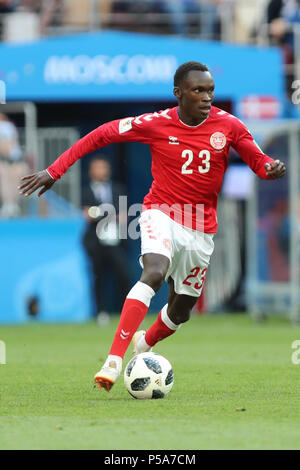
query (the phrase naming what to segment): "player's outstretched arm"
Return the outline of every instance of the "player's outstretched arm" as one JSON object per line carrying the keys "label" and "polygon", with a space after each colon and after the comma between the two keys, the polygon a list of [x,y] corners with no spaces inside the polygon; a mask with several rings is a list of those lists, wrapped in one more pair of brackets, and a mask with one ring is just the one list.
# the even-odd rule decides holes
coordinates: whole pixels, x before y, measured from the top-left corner
{"label": "player's outstretched arm", "polygon": [[37,190],[37,189],[42,188],[38,194],[38,198],[46,191],[52,187],[55,181],[49,174],[45,169],[36,173],[22,177],[21,180],[23,182],[18,188],[21,195],[29,196]]}
{"label": "player's outstretched arm", "polygon": [[[134,126],[132,122],[135,119],[132,117],[113,121],[103,124],[76,142],[68,149],[64,152],[46,169],[30,175],[21,178],[21,183],[18,187],[21,195],[29,196],[38,189],[42,188],[37,195],[40,196],[46,191],[52,187],[56,180],[60,179],[75,162],[84,156],[100,148],[107,146],[108,144],[122,142],[133,142],[137,141],[148,144],[151,139],[148,134],[149,121],[142,122],[139,120],[139,125]],[[141,126],[142,123],[146,126]]]}
{"label": "player's outstretched arm", "polygon": [[267,163],[263,166],[265,167],[267,176],[268,176],[274,179],[278,179],[283,177],[286,173],[286,168],[284,164],[284,163],[277,159],[277,160],[274,161],[269,163]]}

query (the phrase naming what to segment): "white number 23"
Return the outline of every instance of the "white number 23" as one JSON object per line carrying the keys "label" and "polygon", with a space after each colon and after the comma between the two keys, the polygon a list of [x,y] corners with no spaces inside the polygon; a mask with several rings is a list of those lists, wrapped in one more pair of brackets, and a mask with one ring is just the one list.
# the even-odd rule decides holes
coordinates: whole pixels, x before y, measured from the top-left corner
{"label": "white number 23", "polygon": [[[210,167],[210,151],[208,150],[201,150],[199,153],[199,158],[202,160],[201,165],[197,166],[200,173],[206,173],[209,171]],[[187,149],[182,151],[182,158],[187,158],[187,159],[182,166],[181,173],[184,174],[192,174],[194,169],[188,168],[191,163],[192,163],[194,156],[194,155],[192,151]]]}

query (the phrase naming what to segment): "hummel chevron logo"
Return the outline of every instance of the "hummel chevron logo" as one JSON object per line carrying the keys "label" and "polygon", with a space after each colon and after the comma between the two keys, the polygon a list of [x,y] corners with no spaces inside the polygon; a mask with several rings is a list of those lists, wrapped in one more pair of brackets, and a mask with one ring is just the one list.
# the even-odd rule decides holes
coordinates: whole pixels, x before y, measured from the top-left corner
{"label": "hummel chevron logo", "polygon": [[121,338],[124,339],[128,339],[128,338],[130,334],[130,332],[125,332],[122,328],[120,335]]}
{"label": "hummel chevron logo", "polygon": [[169,136],[169,144],[178,145],[179,145],[178,138],[173,136]]}

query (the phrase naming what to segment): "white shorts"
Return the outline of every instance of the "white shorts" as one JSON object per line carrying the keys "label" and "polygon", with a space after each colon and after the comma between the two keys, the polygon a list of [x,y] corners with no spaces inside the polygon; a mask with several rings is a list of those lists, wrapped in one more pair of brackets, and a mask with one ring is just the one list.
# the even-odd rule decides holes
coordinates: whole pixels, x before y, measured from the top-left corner
{"label": "white shorts", "polygon": [[[178,223],[171,219],[168,215],[157,209],[144,210],[139,220],[141,232],[141,255],[151,253],[160,254],[168,257],[170,261],[170,265],[165,279],[172,278],[174,282],[174,289],[177,294],[183,294],[198,297],[201,293],[210,259],[214,249],[213,234],[208,234],[193,230]],[[140,262],[143,267],[141,258],[140,257]]]}

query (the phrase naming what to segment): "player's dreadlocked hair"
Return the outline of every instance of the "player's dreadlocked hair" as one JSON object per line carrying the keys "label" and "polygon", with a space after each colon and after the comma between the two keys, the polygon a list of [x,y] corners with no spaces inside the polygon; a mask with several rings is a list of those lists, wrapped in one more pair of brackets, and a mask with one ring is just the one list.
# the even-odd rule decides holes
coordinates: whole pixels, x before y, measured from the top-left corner
{"label": "player's dreadlocked hair", "polygon": [[208,67],[206,65],[199,62],[194,61],[191,61],[184,63],[178,67],[175,73],[174,78],[174,86],[177,87],[179,86],[181,82],[190,71],[195,70],[201,71],[204,72],[209,71]]}

